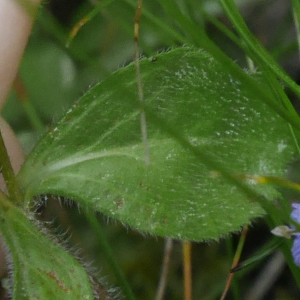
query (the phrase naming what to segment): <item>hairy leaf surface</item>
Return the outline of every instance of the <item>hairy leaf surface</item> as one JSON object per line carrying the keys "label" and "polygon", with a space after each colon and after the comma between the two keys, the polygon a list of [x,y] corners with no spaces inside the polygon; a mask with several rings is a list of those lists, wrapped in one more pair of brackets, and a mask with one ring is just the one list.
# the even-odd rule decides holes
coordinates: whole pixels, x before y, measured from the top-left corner
{"label": "hairy leaf surface", "polygon": [[[263,213],[259,205],[252,202],[236,187],[219,176],[212,176],[213,171],[180,144],[177,139],[169,136],[153,118],[147,116],[147,128],[150,147],[150,166],[145,165],[144,146],[141,140],[140,113],[134,64],[122,68],[94,87],[72,108],[58,124],[47,133],[31,154],[19,175],[19,180],[26,193],[28,199],[37,194],[50,193],[72,198],[80,203],[88,205],[139,230],[158,235],[197,240],[216,239],[229,232],[238,230],[240,226]],[[292,157],[294,149],[288,124],[254,94],[247,86],[243,85],[221,65],[205,52],[182,48],[159,54],[155,59],[141,59],[141,70],[146,110],[165,122],[200,150],[211,155],[215,162],[221,165],[238,178],[240,174],[283,176],[286,165]],[[258,186],[250,182],[249,185],[269,199],[274,199],[278,194],[273,186]]]}
{"label": "hairy leaf surface", "polygon": [[90,300],[94,299],[93,291],[90,282],[89,277],[84,267],[68,252],[64,248],[53,241],[46,234],[46,230],[40,224],[38,229],[36,220],[32,223],[33,216],[26,215],[19,209],[15,207],[3,208],[3,204],[5,200],[1,198],[2,202],[0,212],[0,231],[9,249],[11,262],[10,263],[12,279],[11,286],[11,291],[12,299],[20,300],[21,299],[61,299],[80,300],[85,299]]}

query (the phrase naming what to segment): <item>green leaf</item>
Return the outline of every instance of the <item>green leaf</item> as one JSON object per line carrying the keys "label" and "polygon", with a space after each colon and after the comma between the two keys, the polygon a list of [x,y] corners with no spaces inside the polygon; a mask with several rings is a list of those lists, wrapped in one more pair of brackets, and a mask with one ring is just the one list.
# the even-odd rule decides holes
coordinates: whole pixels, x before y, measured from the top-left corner
{"label": "green leaf", "polygon": [[[167,135],[155,118],[148,117],[154,114],[201,151],[209,155],[220,169],[225,169],[238,178],[242,174],[255,175],[284,176],[284,169],[294,153],[294,147],[288,124],[255,95],[252,90],[235,79],[234,74],[229,74],[225,66],[218,63],[208,54],[202,51],[181,48],[157,55],[156,59],[141,59],[142,80],[144,85],[145,108],[148,113],[147,128],[149,138],[151,162],[149,166],[144,165],[144,146],[141,141],[140,114],[134,64],[130,65],[117,71],[90,90],[40,142],[27,160],[19,175],[20,184],[26,192],[28,202],[33,195],[45,193],[57,194],[74,199],[137,229],[158,235],[197,240],[214,239],[233,231],[263,213],[258,204],[252,202],[235,186],[229,183],[220,176],[212,176],[211,169],[180,144],[178,140]],[[260,186],[249,182],[250,187],[273,200],[278,194],[274,186]]]}
{"label": "green leaf", "polygon": [[5,199],[1,198],[0,221],[0,230],[9,249],[12,269],[12,299],[68,299],[72,300],[79,299],[94,299],[93,291],[91,285],[88,274],[83,266],[69,253],[62,247],[45,235],[47,230],[35,221],[32,215],[26,215],[19,209],[8,204],[8,208],[3,206]]}

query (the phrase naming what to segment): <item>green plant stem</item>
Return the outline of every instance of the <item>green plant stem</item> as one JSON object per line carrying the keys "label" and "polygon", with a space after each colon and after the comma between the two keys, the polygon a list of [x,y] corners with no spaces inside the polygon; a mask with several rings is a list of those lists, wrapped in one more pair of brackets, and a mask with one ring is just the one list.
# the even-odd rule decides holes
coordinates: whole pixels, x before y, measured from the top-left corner
{"label": "green plant stem", "polygon": [[[236,252],[235,253],[232,264],[231,269],[238,265],[245,242],[248,231],[248,225],[245,225],[243,228],[239,241]],[[226,286],[220,299],[221,300],[225,300],[225,298],[229,290],[231,284],[233,280],[234,274],[232,273],[230,273],[227,280]],[[237,297],[237,290],[234,290],[235,300]]]}
{"label": "green plant stem", "polygon": [[298,0],[292,0],[293,12],[294,22],[296,30],[297,36],[298,47],[299,57],[300,57],[300,24],[300,4]]}
{"label": "green plant stem", "polygon": [[141,77],[140,62],[139,37],[140,25],[140,21],[142,10],[142,6],[143,0],[139,0],[138,5],[136,11],[134,29],[134,40],[135,58],[135,62],[136,76],[138,93],[138,97],[140,105],[140,120],[142,139],[144,146],[144,152],[145,164],[146,166],[150,164],[150,150],[148,138],[147,126],[146,115],[143,107],[144,105],[144,99],[143,86]]}
{"label": "green plant stem", "polygon": [[[42,8],[40,12],[36,22],[41,26],[43,30],[51,35],[58,43],[61,47],[65,47],[66,41],[68,38],[68,34],[69,34],[66,30],[45,8]],[[65,51],[77,62],[81,64],[85,64],[87,66],[96,68],[100,65],[98,61],[92,58],[87,54],[81,51],[80,47],[70,47],[65,49]]]}
{"label": "green plant stem", "polygon": [[7,189],[11,199],[19,205],[22,201],[22,196],[18,186],[10,160],[4,142],[2,132],[0,127],[0,166],[2,174],[6,184]]}
{"label": "green plant stem", "polygon": [[[292,114],[297,114],[294,107],[293,106],[288,98],[281,85],[279,85],[277,80],[274,74],[267,68],[263,69],[265,71],[269,86],[272,88],[274,94],[278,100],[278,102],[280,101],[286,108]],[[295,129],[289,123],[290,130],[294,140],[299,156],[300,154],[299,141],[300,140],[296,138],[299,137],[299,131],[295,132]]]}
{"label": "green plant stem", "polygon": [[[228,256],[231,261],[231,265],[232,264],[232,260],[236,252],[236,246],[233,245],[233,236],[230,236],[232,237],[226,239],[226,245]],[[233,297],[234,300],[238,300],[241,298],[240,293],[238,281],[237,282],[236,276],[234,277],[231,283],[231,289]],[[235,246],[235,250],[234,248]]]}
{"label": "green plant stem", "polygon": [[125,296],[128,300],[135,300],[135,297],[122,271],[112,255],[112,250],[103,232],[95,215],[95,213],[88,210],[86,214],[87,219],[91,226],[94,230],[97,236],[97,240],[99,241],[101,248],[103,252],[106,257],[107,261],[113,270],[116,277],[123,292]]}
{"label": "green plant stem", "polygon": [[234,33],[229,29],[220,21],[215,17],[211,15],[208,13],[204,13],[204,15],[205,19],[211,23],[218,29],[226,36],[230,39],[237,45],[241,48],[243,49],[243,45],[240,39],[236,35],[235,33]]}
{"label": "green plant stem", "polygon": [[252,34],[245,23],[236,5],[233,0],[219,0],[226,14],[242,38],[245,43],[247,44],[253,55],[252,59],[255,60],[258,65],[264,64],[264,65],[269,67],[274,73],[277,76],[299,96],[300,94],[300,88],[286,73],[273,59],[265,49],[259,42]]}
{"label": "green plant stem", "polygon": [[273,239],[269,241],[264,245],[256,252],[255,251],[254,255],[244,261],[243,261],[231,269],[231,272],[237,272],[247,268],[247,270],[251,270],[251,266],[254,265],[271,254],[282,246],[285,240],[275,237]]}
{"label": "green plant stem", "polygon": [[4,192],[0,190],[0,212],[2,213],[9,210],[12,206],[12,205],[9,201],[7,197],[4,193]]}
{"label": "green plant stem", "polygon": [[[162,32],[164,32],[177,41],[184,44],[188,44],[189,43],[187,38],[182,34],[176,30],[171,26],[169,26],[165,21],[164,23],[161,19],[157,17],[145,7],[143,9],[143,18],[148,19],[153,25],[153,27],[157,26]],[[125,2],[135,9],[136,5],[136,0],[125,0]]]}
{"label": "green plant stem", "polygon": [[114,1],[115,0],[106,0],[99,2],[94,9],[93,9],[81,19],[76,23],[71,32],[69,35],[68,41],[66,43],[66,47],[69,47],[75,37],[80,29],[88,22],[94,18],[97,14],[101,12],[102,8],[103,9]]}
{"label": "green plant stem", "polygon": [[45,129],[45,127],[40,118],[34,106],[33,106],[31,101],[27,100],[26,102],[22,102],[23,104],[24,109],[32,126],[38,135],[42,135],[44,133]]}

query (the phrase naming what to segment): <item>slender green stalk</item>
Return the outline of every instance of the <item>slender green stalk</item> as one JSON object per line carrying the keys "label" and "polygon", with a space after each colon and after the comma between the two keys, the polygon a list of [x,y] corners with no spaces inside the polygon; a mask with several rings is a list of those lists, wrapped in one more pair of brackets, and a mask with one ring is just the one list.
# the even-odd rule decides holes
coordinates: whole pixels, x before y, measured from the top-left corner
{"label": "slender green stalk", "polygon": [[288,57],[294,53],[298,48],[298,43],[295,41],[291,41],[289,44],[285,45],[278,45],[276,48],[272,49],[272,53],[271,53],[273,58],[277,61],[282,58],[284,57]]}
{"label": "slender green stalk", "polygon": [[146,166],[150,164],[150,149],[148,137],[146,116],[144,108],[144,97],[142,80],[141,76],[140,63],[139,36],[140,28],[140,22],[142,11],[142,6],[143,0],[138,0],[138,5],[136,11],[134,29],[134,39],[135,57],[134,62],[135,60],[136,78],[137,82],[138,98],[140,105],[140,122],[141,128],[142,140],[144,147],[144,157]]}
{"label": "slender green stalk", "polygon": [[[297,115],[297,113],[294,108],[286,94],[273,73],[267,68],[264,68],[264,66],[261,66],[262,69],[264,69],[266,76],[269,85],[273,91],[273,93],[279,103],[282,103],[291,114],[296,115]],[[289,123],[290,130],[294,140],[299,156],[300,156],[300,154],[299,139],[297,139],[297,135],[299,138],[299,131],[295,132],[295,129]]]}
{"label": "slender green stalk", "polygon": [[[235,275],[235,277],[232,281],[231,285],[231,289],[233,296],[233,300],[237,300],[241,299],[240,292],[239,283],[236,277]],[[233,240],[233,236],[232,236],[226,239],[227,256],[232,260],[236,252],[236,245],[234,249]]]}
{"label": "slender green stalk", "polygon": [[86,15],[76,23],[71,32],[69,35],[68,41],[66,43],[66,47],[69,47],[75,37],[80,29],[88,22],[94,18],[97,14],[101,12],[101,10],[113,2],[115,0],[104,0],[100,2],[98,2],[100,3]]}
{"label": "slender green stalk", "polygon": [[[51,15],[52,14],[43,7],[40,12],[36,22],[48,33],[58,42],[61,47],[65,47],[66,41],[68,38],[68,33],[64,27]],[[84,63],[87,66],[94,67],[99,65],[98,60],[92,58],[81,50],[80,47],[69,47],[64,50],[76,61],[80,63]]]}
{"label": "slender green stalk", "polygon": [[99,241],[101,248],[103,252],[106,257],[107,261],[111,267],[113,271],[126,298],[126,299],[131,300],[135,300],[135,297],[122,271],[117,263],[114,258],[112,252],[112,250],[104,234],[96,217],[94,212],[88,211],[87,210],[86,215],[87,219],[97,236],[97,240]]}
{"label": "slender green stalk", "polygon": [[217,28],[226,36],[229,38],[237,45],[241,48],[243,48],[243,45],[239,38],[240,37],[237,37],[235,33],[234,33],[229,29],[220,21],[215,17],[207,13],[204,13],[204,16],[206,20],[210,22]]}
{"label": "slender green stalk", "polygon": [[[181,43],[185,44],[189,43],[188,39],[182,34],[171,26],[162,21],[161,18],[158,18],[145,7],[143,9],[143,17],[144,19],[148,19],[153,25],[157,27],[161,30],[175,39]],[[123,0],[131,6],[135,8],[136,6],[136,0]]]}
{"label": "slender green stalk", "polygon": [[266,243],[266,245],[262,246],[253,256],[240,263],[231,269],[231,272],[236,272],[241,270],[245,268],[247,268],[263,259],[272,253],[280,247],[281,247],[284,241],[283,239],[275,238],[273,238],[273,239]]}
{"label": "slender green stalk", "polygon": [[190,45],[192,40],[193,44],[198,45],[202,44],[203,40],[208,38],[207,37],[204,31],[204,28],[199,28],[198,24],[197,24],[191,20],[192,19],[185,15],[183,13],[178,6],[174,1],[159,1],[160,4],[164,9],[166,13],[171,15],[177,23],[179,23],[182,28],[187,36],[189,36],[189,43]]}
{"label": "slender green stalk", "polygon": [[12,206],[7,197],[2,191],[1,189],[0,192],[0,212],[4,212],[10,209],[11,207]]}
{"label": "slender green stalk", "polygon": [[14,202],[18,205],[21,204],[22,200],[22,196],[18,186],[16,178],[8,155],[7,150],[5,146],[1,129],[0,127],[0,169],[1,171],[6,184],[6,187],[8,191],[10,198]]}
{"label": "slender green stalk", "polygon": [[299,55],[299,59],[300,57],[300,24],[300,2],[297,0],[292,0],[293,12],[294,21],[297,35],[298,49]]}
{"label": "slender green stalk", "polygon": [[44,134],[45,127],[40,118],[34,106],[33,106],[31,101],[25,101],[27,102],[23,102],[23,106],[26,113],[31,124],[35,131],[39,137],[43,132]]}
{"label": "slender green stalk", "polygon": [[290,127],[291,134],[295,143],[299,156],[300,156],[300,149],[299,142],[295,134],[294,128],[289,124],[289,129]]}
{"label": "slender green stalk", "polygon": [[[231,269],[237,266],[240,259],[241,255],[245,242],[248,231],[248,227],[246,224],[243,228],[239,241],[236,252],[235,253],[232,264]],[[229,273],[227,281],[226,286],[220,299],[221,300],[225,300],[227,294],[229,290],[231,284],[233,280],[234,275],[233,273]],[[237,291],[235,291],[235,299],[237,296]]]}
{"label": "slender green stalk", "polygon": [[219,0],[225,12],[240,35],[251,50],[253,54],[251,58],[258,63],[257,61],[260,61],[259,65],[262,63],[269,67],[273,71],[275,75],[282,79],[284,83],[292,89],[296,94],[300,96],[300,88],[286,73],[273,59],[266,50],[253,35],[250,31],[245,23],[243,18],[239,12],[237,7],[233,0]]}

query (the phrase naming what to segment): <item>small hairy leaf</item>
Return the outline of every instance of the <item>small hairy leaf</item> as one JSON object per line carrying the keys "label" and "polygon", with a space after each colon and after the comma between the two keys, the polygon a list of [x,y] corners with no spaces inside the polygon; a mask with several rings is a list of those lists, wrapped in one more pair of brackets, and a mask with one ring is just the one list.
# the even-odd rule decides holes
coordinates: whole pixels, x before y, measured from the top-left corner
{"label": "small hairy leaf", "polygon": [[[40,142],[29,157],[19,175],[19,181],[29,199],[36,194],[51,193],[69,197],[140,230],[159,235],[196,240],[216,239],[229,232],[238,230],[240,226],[263,213],[258,204],[249,201],[239,189],[219,176],[212,176],[213,171],[181,145],[177,140],[168,136],[156,121],[148,115],[147,124],[151,164],[145,167],[144,146],[141,140],[140,113],[134,64],[130,65],[116,72],[90,90]],[[243,85],[222,65],[217,62],[208,54],[202,51],[182,48],[159,54],[155,59],[141,59],[141,69],[146,111],[154,114],[187,139],[202,152],[209,153],[216,163],[220,164],[238,178],[242,174],[255,175],[284,176],[284,169],[291,158],[294,150],[288,124],[254,94],[247,86]],[[279,195],[273,186],[258,186],[250,181],[249,185],[270,200]]]}
{"label": "small hairy leaf", "polygon": [[[73,300],[78,299],[94,299],[93,291],[91,285],[88,274],[83,266],[68,252],[63,247],[59,245],[44,234],[46,230],[39,225],[40,228],[37,227],[37,221],[31,222],[32,216],[26,215],[19,209],[12,206],[3,210],[1,204],[0,215],[0,231],[8,247],[12,261],[10,263],[12,270],[10,270],[12,277],[11,290],[12,299],[20,300],[21,299],[68,299]],[[0,201],[5,201],[2,197]]]}

